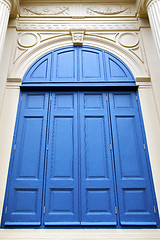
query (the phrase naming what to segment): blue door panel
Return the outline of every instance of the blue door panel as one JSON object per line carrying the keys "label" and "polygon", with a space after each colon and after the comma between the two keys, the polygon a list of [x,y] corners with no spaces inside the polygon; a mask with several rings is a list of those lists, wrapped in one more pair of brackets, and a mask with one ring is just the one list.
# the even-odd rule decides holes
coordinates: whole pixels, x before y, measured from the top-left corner
{"label": "blue door panel", "polygon": [[156,219],[154,211],[154,206],[151,185],[149,179],[148,168],[144,146],[144,144],[140,122],[135,92],[114,92],[110,94],[110,106],[112,125],[113,140],[114,146],[115,161],[118,196],[119,205],[120,223],[122,225],[156,225]]}
{"label": "blue door panel", "polygon": [[53,55],[53,65],[52,70],[51,81],[58,82],[73,82],[77,81],[77,49],[72,47],[66,49],[65,48],[62,50],[56,50]]}
{"label": "blue door panel", "polygon": [[80,64],[79,67],[80,81],[94,82],[97,81],[105,81],[104,73],[103,60],[103,52],[99,50],[87,48],[88,47],[84,47],[79,49],[79,60]]}
{"label": "blue door panel", "polygon": [[41,210],[42,194],[43,174],[43,170],[45,147],[45,139],[47,120],[48,98],[48,93],[36,93],[28,92],[23,94],[22,95],[21,111],[19,119],[17,136],[16,137],[12,162],[12,168],[10,184],[9,188],[9,192],[6,205],[7,205],[7,212],[5,216],[5,225],[41,225]]}
{"label": "blue door panel", "polygon": [[101,92],[95,93],[97,92],[81,92],[80,95],[80,123],[81,145],[81,212],[82,216],[81,217],[82,225],[86,224],[117,225],[116,219],[115,208],[115,200],[113,180],[112,164],[110,146],[110,137],[108,113],[106,103],[106,93]]}
{"label": "blue door panel", "polygon": [[107,76],[108,81],[117,82],[125,82],[129,81],[131,82],[135,82],[134,78],[127,66],[118,58],[106,52],[104,53],[105,57],[105,64],[106,68]]}
{"label": "blue door panel", "polygon": [[24,83],[28,83],[41,82],[41,83],[48,82],[52,79],[50,79],[51,66],[52,52],[46,54],[45,55],[37,60],[29,69],[24,76],[23,81]]}
{"label": "blue door panel", "polygon": [[52,100],[50,116],[49,139],[49,145],[47,166],[46,187],[45,207],[46,211],[44,221],[44,225],[54,225],[58,223],[63,225],[68,224],[79,224],[78,213],[78,203],[79,199],[78,192],[78,151],[77,128],[77,93],[71,92],[57,92],[52,94]]}

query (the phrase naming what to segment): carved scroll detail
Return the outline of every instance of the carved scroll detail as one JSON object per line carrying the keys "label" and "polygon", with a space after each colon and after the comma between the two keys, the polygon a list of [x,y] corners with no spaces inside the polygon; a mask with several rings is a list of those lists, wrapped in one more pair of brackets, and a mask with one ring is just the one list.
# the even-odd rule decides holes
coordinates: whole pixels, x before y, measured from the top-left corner
{"label": "carved scroll detail", "polygon": [[68,12],[69,8],[67,7],[60,7],[56,8],[55,10],[53,10],[46,8],[41,9],[43,10],[38,10],[35,8],[23,8],[23,11],[28,13],[30,16],[30,14],[33,15],[60,15],[60,14],[64,15],[68,15]]}
{"label": "carved scroll detail", "polygon": [[94,8],[87,8],[87,13],[91,15],[97,14],[104,15],[114,15],[122,13],[130,9],[128,8],[116,10],[112,10],[114,9],[110,7],[105,7],[104,10],[97,10]]}

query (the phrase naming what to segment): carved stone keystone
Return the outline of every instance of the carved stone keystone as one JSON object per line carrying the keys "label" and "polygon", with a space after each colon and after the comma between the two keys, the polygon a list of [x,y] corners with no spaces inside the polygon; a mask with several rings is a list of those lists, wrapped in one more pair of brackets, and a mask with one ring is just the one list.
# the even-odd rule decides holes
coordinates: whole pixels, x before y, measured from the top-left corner
{"label": "carved stone keystone", "polygon": [[84,31],[71,31],[73,45],[83,45]]}

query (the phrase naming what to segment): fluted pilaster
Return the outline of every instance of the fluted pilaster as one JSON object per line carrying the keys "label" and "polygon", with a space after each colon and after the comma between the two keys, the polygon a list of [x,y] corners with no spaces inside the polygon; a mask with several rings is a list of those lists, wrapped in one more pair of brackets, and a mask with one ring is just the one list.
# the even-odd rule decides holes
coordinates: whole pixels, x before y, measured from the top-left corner
{"label": "fluted pilaster", "polygon": [[0,0],[0,59],[1,61],[1,57],[3,49],[5,39],[8,23],[10,13],[11,9],[11,1],[7,0]]}
{"label": "fluted pilaster", "polygon": [[160,0],[150,0],[148,1],[147,1],[146,5],[149,19],[151,27],[152,32],[154,37],[158,52],[159,57],[160,59]]}

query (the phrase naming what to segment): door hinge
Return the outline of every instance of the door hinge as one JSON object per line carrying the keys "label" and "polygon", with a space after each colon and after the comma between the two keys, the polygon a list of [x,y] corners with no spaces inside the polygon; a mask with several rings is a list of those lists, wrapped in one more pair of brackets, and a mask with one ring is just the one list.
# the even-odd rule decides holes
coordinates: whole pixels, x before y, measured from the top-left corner
{"label": "door hinge", "polygon": [[112,145],[110,143],[110,150],[112,150]]}
{"label": "door hinge", "polygon": [[106,101],[108,101],[107,95],[106,97]]}
{"label": "door hinge", "polygon": [[117,214],[117,207],[115,205],[115,214]]}
{"label": "door hinge", "polygon": [[5,215],[7,212],[7,205],[5,209]]}
{"label": "door hinge", "polygon": [[49,145],[47,145],[47,152],[49,148]]}
{"label": "door hinge", "polygon": [[23,98],[21,95],[21,101],[22,103],[22,98]]}
{"label": "door hinge", "polygon": [[138,101],[138,98],[136,94],[136,101]]}
{"label": "door hinge", "polygon": [[145,151],[146,148],[145,143],[144,145],[143,143],[144,149]]}
{"label": "door hinge", "polygon": [[14,151],[16,148],[16,143],[14,146]]}
{"label": "door hinge", "polygon": [[44,205],[43,214],[45,214],[45,207]]}
{"label": "door hinge", "polygon": [[52,101],[52,94],[50,97],[50,101]]}
{"label": "door hinge", "polygon": [[156,215],[156,207],[154,205],[154,212]]}

